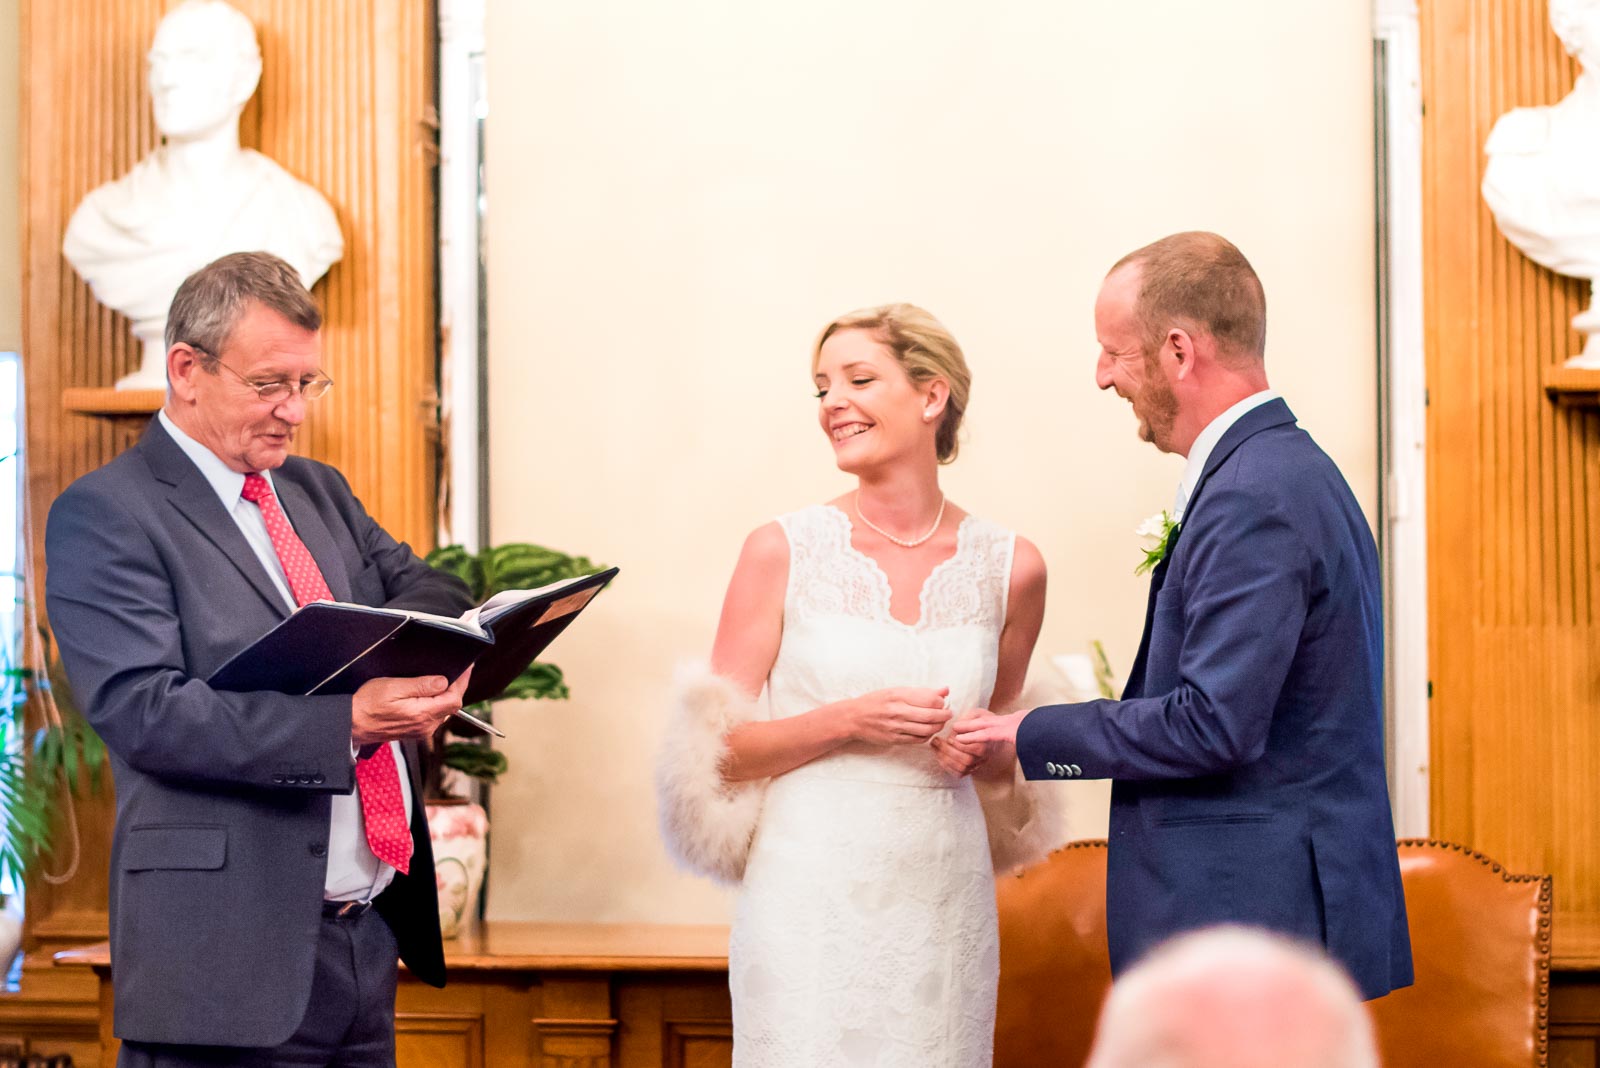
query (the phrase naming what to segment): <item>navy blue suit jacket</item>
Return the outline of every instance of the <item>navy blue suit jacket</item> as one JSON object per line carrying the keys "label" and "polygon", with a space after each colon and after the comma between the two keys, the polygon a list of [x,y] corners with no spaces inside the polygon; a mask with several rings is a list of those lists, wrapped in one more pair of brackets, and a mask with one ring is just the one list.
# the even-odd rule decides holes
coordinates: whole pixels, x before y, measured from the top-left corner
{"label": "navy blue suit jacket", "polygon": [[[287,617],[284,601],[213,487],[155,419],[138,445],[70,485],[51,508],[46,537],[48,614],[76,700],[109,749],[118,806],[110,868],[110,921],[116,1033],[120,1038],[163,1043],[270,1046],[288,1039],[305,1014],[312,986],[328,857],[331,795],[353,790],[352,697],[219,692],[203,681],[227,659]],[[335,468],[293,456],[272,474],[280,501],[337,600],[454,613],[472,603],[463,583],[430,567],[377,526]],[[434,871],[414,748],[407,749],[413,792],[411,869],[376,900],[412,973],[439,986],[445,980]]]}
{"label": "navy blue suit jacket", "polygon": [[1373,537],[1344,477],[1278,399],[1251,410],[1226,432],[1208,459],[1165,560],[1154,573],[1143,639],[1122,700],[1036,708],[1020,724],[1016,747],[1026,777],[1113,778],[1107,889],[1108,942],[1114,972],[1123,969],[1149,948],[1176,933],[1222,922],[1256,925],[1325,945],[1369,999],[1412,983],[1410,944],[1385,775],[1382,607],[1378,559]]}

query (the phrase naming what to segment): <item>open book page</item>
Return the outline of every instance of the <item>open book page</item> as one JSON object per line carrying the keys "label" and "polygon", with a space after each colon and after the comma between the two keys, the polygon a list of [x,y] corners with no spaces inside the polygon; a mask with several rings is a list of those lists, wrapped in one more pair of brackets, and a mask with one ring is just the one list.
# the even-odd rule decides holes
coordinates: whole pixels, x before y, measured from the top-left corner
{"label": "open book page", "polygon": [[459,617],[459,622],[470,626],[479,633],[483,633],[483,623],[492,624],[497,617],[516,605],[536,596],[540,596],[581,580],[588,576],[576,576],[572,578],[557,581],[535,589],[502,591],[474,608],[468,610]]}
{"label": "open book page", "polygon": [[409,618],[449,627],[487,639],[488,634],[485,624],[492,624],[495,619],[509,609],[531,598],[557,590],[586,576],[576,576],[533,589],[503,591],[456,617],[415,610],[380,608],[343,602],[329,602],[348,608]]}
{"label": "open book page", "polygon": [[485,630],[477,621],[475,614],[477,610],[473,609],[461,617],[453,617],[417,610],[383,608],[379,609],[342,602],[334,602],[342,607],[357,608],[410,618],[446,626],[482,637],[487,637]]}

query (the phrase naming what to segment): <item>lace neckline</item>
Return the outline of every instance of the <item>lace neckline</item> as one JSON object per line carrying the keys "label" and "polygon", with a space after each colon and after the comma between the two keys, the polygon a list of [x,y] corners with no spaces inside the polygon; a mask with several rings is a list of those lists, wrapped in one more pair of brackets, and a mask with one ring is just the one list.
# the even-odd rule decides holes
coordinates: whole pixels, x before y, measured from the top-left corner
{"label": "lace neckline", "polygon": [[875,579],[878,590],[881,615],[884,620],[909,632],[919,632],[924,629],[930,617],[927,598],[938,577],[963,557],[967,550],[969,525],[975,518],[972,513],[965,514],[957,526],[955,551],[933,567],[923,581],[918,593],[918,615],[915,622],[908,623],[893,615],[893,588],[886,573],[876,559],[857,548],[853,543],[854,525],[848,513],[836,505],[826,503],[823,508],[837,517],[843,526],[843,550],[847,556],[857,559]]}

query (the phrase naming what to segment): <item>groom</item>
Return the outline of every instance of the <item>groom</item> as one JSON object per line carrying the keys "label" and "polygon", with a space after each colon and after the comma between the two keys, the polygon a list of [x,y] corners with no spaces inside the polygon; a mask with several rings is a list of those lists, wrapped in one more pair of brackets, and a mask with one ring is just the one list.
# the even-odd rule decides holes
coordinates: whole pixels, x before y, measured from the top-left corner
{"label": "groom", "polygon": [[1257,925],[1326,946],[1369,1000],[1412,982],[1410,944],[1386,784],[1382,711],[1382,609],[1375,541],[1346,481],[1268,385],[1264,366],[1265,304],[1260,280],[1239,250],[1216,234],[1193,232],[1170,236],[1125,256],[1108,274],[1096,302],[1097,384],[1129,400],[1144,440],[1189,460],[1176,494],[1175,529],[1154,572],[1144,633],[1123,699],[1041,707],[1019,716],[980,715],[954,725],[958,736],[1014,749],[1027,778],[1113,778],[1107,889],[1108,941],[1113,971],[1121,972],[1150,947],[1179,932],[1220,923]]}

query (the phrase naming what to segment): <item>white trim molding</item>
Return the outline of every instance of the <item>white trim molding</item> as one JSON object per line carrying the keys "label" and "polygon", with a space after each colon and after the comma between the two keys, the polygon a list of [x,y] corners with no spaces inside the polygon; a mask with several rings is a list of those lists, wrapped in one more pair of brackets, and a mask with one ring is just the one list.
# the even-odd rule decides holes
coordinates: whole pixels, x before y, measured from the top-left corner
{"label": "white trim molding", "polygon": [[1374,75],[1378,89],[1380,192],[1380,277],[1386,358],[1381,361],[1386,401],[1381,432],[1386,438],[1383,480],[1391,787],[1397,833],[1405,838],[1429,835],[1429,679],[1425,437],[1427,400],[1424,357],[1422,209],[1422,111],[1418,9],[1415,0],[1376,0],[1374,38],[1384,46],[1375,50],[1381,68]]}
{"label": "white trim molding", "polygon": [[438,521],[440,544],[457,543],[477,552],[484,537],[487,495],[482,382],[484,362],[481,276],[482,248],[481,126],[487,110],[483,77],[485,0],[439,0],[439,245],[441,352],[441,413],[445,458],[441,474],[447,491]]}

